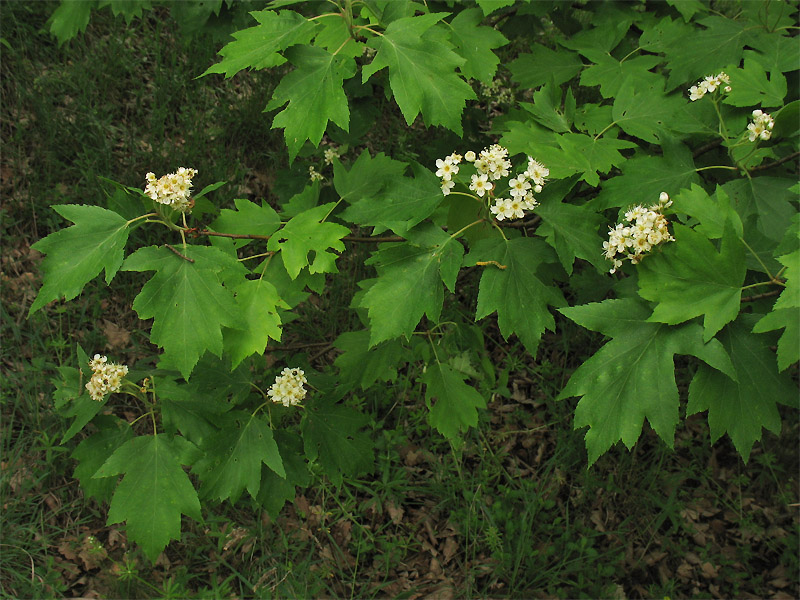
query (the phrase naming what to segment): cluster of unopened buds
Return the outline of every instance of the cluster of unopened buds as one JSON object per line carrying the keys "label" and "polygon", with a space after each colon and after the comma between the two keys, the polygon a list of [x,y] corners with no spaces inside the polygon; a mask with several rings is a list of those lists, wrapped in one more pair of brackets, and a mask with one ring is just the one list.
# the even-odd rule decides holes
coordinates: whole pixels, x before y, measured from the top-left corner
{"label": "cluster of unopened buds", "polygon": [[304,398],[307,392],[303,385],[308,382],[303,371],[298,368],[287,368],[282,369],[281,375],[277,376],[274,383],[267,392],[267,395],[276,403],[282,404],[287,407],[298,405]]}
{"label": "cluster of unopened buds", "polygon": [[730,78],[726,73],[720,72],[719,74],[707,76],[695,85],[689,88],[689,97],[692,102],[700,99],[708,93],[713,93],[720,89],[727,93],[731,91]]}
{"label": "cluster of unopened buds", "polygon": [[123,378],[128,374],[128,367],[124,365],[120,365],[112,363],[108,363],[106,356],[95,354],[92,360],[88,363],[92,371],[92,376],[85,386],[93,400],[100,402],[104,399],[106,395],[116,392],[120,389]]}
{"label": "cluster of unopened buds", "polygon": [[169,206],[174,209],[183,212],[187,212],[191,210],[193,203],[190,198],[193,177],[197,174],[197,169],[180,167],[177,172],[165,175],[157,179],[152,172],[146,174],[147,183],[144,193],[156,202]]}
{"label": "cluster of unopened buds", "polygon": [[747,125],[749,142],[753,142],[757,139],[766,140],[770,139],[774,125],[774,120],[771,115],[760,110],[757,109],[752,112],[753,121]]}
{"label": "cluster of unopened buds", "polygon": [[667,228],[668,223],[662,211],[670,206],[672,202],[666,192],[662,192],[659,197],[659,202],[647,208],[640,205],[635,206],[625,213],[625,222],[617,224],[614,228],[609,230],[609,240],[603,243],[604,257],[613,262],[612,274],[623,265],[623,258],[627,258],[634,264],[640,262],[645,254],[657,245],[674,240]]}
{"label": "cluster of unopened buds", "polygon": [[[449,195],[455,184],[453,177],[459,173],[461,160],[473,163],[476,173],[472,174],[468,188],[481,198],[487,195],[492,199],[497,180],[509,176],[512,163],[508,159],[508,149],[496,144],[482,150],[478,156],[472,151],[467,151],[463,157],[456,153],[436,161],[436,176],[441,178],[441,188],[444,195]],[[496,197],[493,204],[488,208],[498,221],[524,217],[525,211],[532,211],[539,205],[533,194],[540,192],[549,174],[549,169],[531,157],[528,157],[527,169],[508,180],[508,198]]]}
{"label": "cluster of unopened buds", "polygon": [[321,173],[317,171],[313,165],[308,166],[309,176],[311,182],[321,181],[325,178]]}

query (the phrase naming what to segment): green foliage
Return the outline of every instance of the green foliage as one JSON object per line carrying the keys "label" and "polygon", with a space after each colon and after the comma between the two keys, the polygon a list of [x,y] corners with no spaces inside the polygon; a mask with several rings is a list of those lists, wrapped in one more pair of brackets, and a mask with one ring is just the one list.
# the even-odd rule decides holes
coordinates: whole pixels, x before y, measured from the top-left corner
{"label": "green foliage", "polygon": [[[428,424],[455,445],[479,424],[488,393],[508,394],[508,375],[487,356],[484,336],[473,320],[509,341],[516,335],[534,365],[546,330],[561,334],[557,313],[608,338],[598,352],[584,357],[555,399],[578,397],[573,427],[584,428],[589,465],[620,441],[632,449],[647,422],[671,449],[685,400],[688,415],[707,410],[712,444],[727,434],[745,462],[764,430],[780,431],[778,404],[796,405],[796,392],[790,381],[799,357],[800,259],[794,155],[797,142],[796,44],[789,33],[795,8],[773,18],[749,8],[712,13],[700,2],[672,2],[642,11],[626,4],[590,3],[572,14],[573,7],[484,0],[474,8],[456,3],[443,13],[413,2],[337,3],[322,10],[314,3],[278,2],[251,15],[259,24],[237,31],[204,76],[280,67],[266,111],[277,111],[271,127],[283,129],[290,166],[267,200],[235,199],[231,208],[217,201],[219,184],[207,185],[183,215],[119,184],[107,208],[67,205],[54,209],[74,224],[41,240],[43,282],[30,314],[61,298],[73,299],[104,270],[107,285],[121,269],[142,283],[132,307],[147,324],[158,371],[129,377],[115,393],[133,395],[142,409],[136,428],[100,411],[116,409],[115,400],[96,402],[85,393],[88,357],[79,349],[79,367],[62,366],[54,400],[61,415],[71,419],[64,442],[89,425],[98,429],[75,449],[76,473],[90,496],[112,498],[109,523],[126,522],[129,534],[152,560],[179,533],[181,514],[201,519],[199,498],[236,503],[246,492],[274,517],[316,471],[336,485],[374,466],[368,416],[353,406],[375,401],[380,384],[407,376],[423,385]],[[312,373],[321,355],[288,355],[290,348],[305,348],[314,318],[336,320],[333,365]],[[390,115],[389,99],[409,129],[402,132],[407,163],[378,152],[386,134],[368,115]],[[345,282],[355,327],[334,315],[320,315],[310,294],[324,294],[329,281]],[[85,27],[95,3],[79,7],[65,1],[52,16],[51,28],[61,43]],[[310,372],[308,386],[287,391],[254,357],[257,353],[298,376],[300,363]],[[339,159],[324,154],[333,178],[303,186],[308,167],[323,164],[311,147],[345,140]],[[157,224],[157,246],[141,243],[125,258],[131,230]],[[731,78],[692,102],[685,91],[724,70]],[[749,141],[748,121],[766,107],[776,125]],[[223,9],[220,2],[187,8],[186,20],[200,22]],[[490,145],[488,130],[509,152],[489,159],[467,155]],[[669,223],[663,240],[635,215],[655,214]],[[288,324],[302,334],[297,346],[280,347]],[[565,339],[559,355],[581,356],[589,351]],[[477,105],[469,79],[481,82],[485,104]],[[510,204],[526,182],[525,211]],[[111,8],[132,19],[145,5]],[[377,246],[360,252],[350,245],[375,241]],[[537,44],[521,34],[537,27]],[[200,480],[199,496],[184,466]],[[629,243],[611,244],[625,230]],[[549,171],[533,175],[535,160]],[[519,89],[504,90],[509,76]],[[504,112],[488,124],[478,119]]]}

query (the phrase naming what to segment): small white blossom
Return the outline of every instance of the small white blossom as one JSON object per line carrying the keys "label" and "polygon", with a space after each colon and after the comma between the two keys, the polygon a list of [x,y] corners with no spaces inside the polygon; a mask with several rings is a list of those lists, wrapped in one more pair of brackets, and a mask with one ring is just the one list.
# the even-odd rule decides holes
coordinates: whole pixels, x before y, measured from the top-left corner
{"label": "small white blossom", "polygon": [[451,162],[450,156],[444,160],[440,159],[436,159],[436,165],[438,169],[435,174],[437,177],[441,177],[445,181],[449,181],[453,176],[459,172],[459,168],[456,163]]}
{"label": "small white blossom", "polygon": [[333,160],[339,158],[341,155],[338,149],[334,148],[327,148],[324,152],[324,161],[327,166],[333,163]]}
{"label": "small white blossom", "polygon": [[771,115],[760,110],[757,109],[752,112],[753,121],[747,126],[749,132],[748,137],[749,141],[753,143],[756,139],[769,140],[774,126],[774,120]]}
{"label": "small white blossom", "polygon": [[464,158],[466,161],[470,162],[474,162],[476,159],[476,155],[474,151],[469,151],[465,153]]}
{"label": "small white blossom", "polygon": [[120,389],[123,379],[128,372],[128,366],[106,362],[108,357],[95,354],[92,360],[88,363],[92,371],[92,375],[85,387],[89,392],[92,399],[99,402],[103,401],[106,395],[116,392]]}
{"label": "small white blossom", "polygon": [[509,180],[510,194],[515,198],[524,198],[531,187],[530,183],[526,181],[524,174],[520,174],[517,178],[513,178]]}
{"label": "small white blossom", "polygon": [[321,181],[325,178],[321,173],[317,172],[313,165],[308,167],[309,174],[309,178],[311,182]]}
{"label": "small white blossom", "polygon": [[492,183],[488,182],[488,174],[483,174],[479,175],[474,173],[471,178],[471,182],[469,186],[469,189],[477,193],[478,196],[482,197],[488,191],[492,189],[493,185]]}
{"label": "small white blossom", "polygon": [[[548,168],[547,168],[541,163],[529,156],[528,159],[528,167],[524,173],[526,177],[532,180],[538,186],[543,186],[550,172]],[[540,188],[537,193],[542,190]]]}
{"label": "small white blossom", "polygon": [[451,180],[443,180],[441,185],[441,189],[444,196],[450,195],[452,189],[455,185],[455,182]]}
{"label": "small white blossom", "polygon": [[266,393],[275,403],[283,404],[285,407],[298,405],[304,398],[307,392],[304,386],[307,382],[304,372],[298,368],[284,368],[279,376],[277,376],[274,383]]}
{"label": "small white blossom", "polygon": [[708,93],[714,93],[720,86],[727,93],[731,91],[731,85],[724,85],[730,83],[730,78],[725,72],[720,72],[719,74],[706,76],[703,80],[698,81],[697,84],[689,88],[689,97],[692,102],[700,99]]}

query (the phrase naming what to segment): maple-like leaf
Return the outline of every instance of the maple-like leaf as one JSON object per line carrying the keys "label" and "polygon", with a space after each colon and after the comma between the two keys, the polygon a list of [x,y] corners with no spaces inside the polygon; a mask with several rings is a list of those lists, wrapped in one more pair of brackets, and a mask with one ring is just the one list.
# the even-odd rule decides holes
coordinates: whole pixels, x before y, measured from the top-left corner
{"label": "maple-like leaf", "polygon": [[649,88],[658,84],[661,80],[660,76],[649,70],[664,61],[661,57],[650,55],[634,57],[621,62],[608,54],[595,51],[585,51],[584,53],[594,64],[586,68],[581,72],[580,83],[584,86],[600,86],[600,92],[603,98],[616,98],[625,80],[629,79],[635,88]]}
{"label": "maple-like leaf", "polygon": [[92,9],[96,7],[96,2],[80,2],[75,1],[60,3],[48,20],[50,33],[57,38],[59,47],[64,43],[77,36],[78,33],[85,31],[90,19]]}
{"label": "maple-like leaf", "polygon": [[675,242],[666,244],[661,252],[646,257],[639,266],[639,293],[643,298],[657,302],[651,320],[669,324],[677,324],[699,316],[704,316],[704,340],[708,341],[727,323],[734,320],[739,313],[742,287],[747,269],[745,263],[745,248],[734,231],[732,225],[726,226],[722,237],[720,251],[716,250],[706,236],[680,224],[674,224]]}
{"label": "maple-like leaf", "polygon": [[[280,225],[280,218],[273,208],[263,203],[259,205],[245,199],[234,199],[236,210],[222,209],[219,216],[209,225],[209,229],[216,232],[243,235],[253,235],[268,236],[275,232]],[[253,243],[253,239],[233,239],[233,245],[237,248]]]}
{"label": "maple-like leaf", "polygon": [[341,214],[341,218],[363,226],[373,226],[391,229],[401,235],[431,215],[444,199],[438,178],[429,170],[415,163],[413,167],[414,177],[396,176],[388,180],[380,190],[369,196],[365,196],[354,202]]}
{"label": "maple-like leaf", "polygon": [[662,139],[663,157],[645,155],[629,158],[620,166],[621,174],[602,182],[600,193],[586,204],[598,211],[613,207],[628,207],[636,204],[651,205],[656,201],[660,192],[665,190],[670,196],[677,195],[680,190],[700,181],[690,150],[678,140]]}
{"label": "maple-like leaf", "polygon": [[389,158],[382,153],[378,153],[375,157],[371,156],[368,149],[364,149],[354,163],[347,170],[343,164],[337,160],[334,161],[333,166],[334,175],[333,182],[335,190],[344,201],[351,204],[365,198],[372,198],[392,182],[402,176],[407,167],[406,163]]}
{"label": "maple-like leaf", "polygon": [[182,250],[189,261],[162,247],[151,246],[140,249],[125,260],[123,271],[157,271],[145,285],[132,304],[141,319],[154,318],[151,334],[151,341],[164,349],[165,353],[162,359],[179,370],[184,377],[188,378],[199,358],[208,350],[219,357],[223,349],[222,326],[237,328],[246,326],[239,314],[232,292],[220,282],[221,276],[231,274],[242,278],[246,270],[236,259],[215,248],[203,246],[188,246]]}
{"label": "maple-like leaf", "polygon": [[737,178],[720,186],[731,199],[742,220],[746,222],[751,216],[755,214],[758,231],[767,238],[778,242],[783,238],[797,212],[793,204],[797,199],[797,193],[790,188],[798,182],[792,178],[766,177]]}
{"label": "maple-like leaf", "polygon": [[117,484],[116,478],[92,478],[107,459],[124,443],[133,437],[132,429],[128,423],[116,417],[109,415],[101,415],[94,420],[94,424],[98,427],[99,431],[81,441],[70,456],[79,462],[74,471],[73,476],[80,481],[82,490],[85,494],[102,502],[109,500],[113,491]]}
{"label": "maple-like leaf", "polygon": [[786,280],[785,287],[776,301],[772,311],[763,316],[754,326],[753,332],[758,333],[780,329],[785,329],[778,342],[777,352],[779,369],[783,371],[791,365],[800,360],[800,309],[800,265],[800,249],[789,254],[778,257],[778,261],[786,267],[783,275]]}
{"label": "maple-like leaf", "polygon": [[206,392],[202,386],[194,382],[187,384],[179,384],[173,379],[162,377],[153,377],[152,382],[157,395],[161,413],[163,426],[167,433],[173,434],[178,430],[188,440],[195,444],[199,444],[219,430],[217,423],[220,416],[232,407],[231,403]]}
{"label": "maple-like leaf", "polygon": [[585,439],[590,465],[620,439],[630,449],[639,438],[645,417],[662,439],[671,447],[673,443],[675,427],[679,419],[678,410],[679,398],[674,376],[673,354],[693,355],[717,369],[733,374],[733,367],[723,347],[716,338],[704,344],[700,325],[692,323],[674,327],[648,321],[651,310],[646,304],[635,299],[619,299],[560,309],[561,313],[582,326],[613,338],[576,370],[557,399],[582,396],[575,410],[574,428],[589,426]]}
{"label": "maple-like leaf", "polygon": [[296,44],[307,44],[313,37],[318,24],[293,11],[282,11],[278,13],[268,10],[250,12],[260,25],[238,31],[232,34],[235,40],[224,46],[219,52],[223,60],[207,69],[202,76],[214,73],[224,74],[227,79],[246,68],[265,69],[283,64],[287,60],[279,53]]}
{"label": "maple-like leaf", "polygon": [[730,325],[718,335],[730,356],[737,376],[737,382],[718,371],[701,366],[690,383],[687,416],[707,410],[712,444],[727,432],[745,462],[747,462],[754,442],[761,439],[762,427],[776,434],[780,433],[781,421],[777,408],[777,403],[797,406],[797,388],[788,376],[781,376],[776,369],[774,354],[767,349],[763,337],[751,333],[757,315],[742,314],[737,321]]}
{"label": "maple-like leaf", "polygon": [[334,342],[334,346],[343,352],[334,361],[335,366],[340,370],[340,375],[343,384],[351,388],[360,387],[365,390],[378,380],[385,381],[393,381],[398,376],[396,367],[403,353],[403,346],[396,340],[391,340],[373,347],[369,346],[370,336],[369,330],[344,332]]}
{"label": "maple-like leaf", "polygon": [[631,135],[652,143],[660,143],[663,130],[668,128],[674,114],[685,106],[685,99],[676,94],[668,96],[663,93],[661,79],[651,87],[642,87],[636,79],[629,76],[620,86],[617,92],[612,109],[612,114],[614,121],[622,130]]}
{"label": "maple-like leaf", "polygon": [[387,27],[383,35],[372,39],[368,44],[378,51],[372,62],[362,69],[362,81],[365,82],[376,72],[388,66],[391,89],[409,127],[421,112],[426,125],[442,125],[461,135],[462,131],[461,116],[466,100],[476,98],[474,91],[454,70],[466,61],[456,54],[440,33],[429,32],[447,13],[432,13],[424,15],[404,18],[393,21]]}
{"label": "maple-like leaf", "polygon": [[230,499],[231,503],[235,503],[246,488],[254,499],[259,491],[261,479],[261,463],[265,464],[280,477],[286,477],[283,463],[268,422],[260,416],[238,411],[231,411],[220,417],[218,421],[222,428],[205,441],[201,449],[206,454],[193,465],[193,472],[199,476],[202,482],[201,493],[204,497],[209,497],[221,500]]}
{"label": "maple-like leaf", "polygon": [[[292,279],[296,279],[300,272],[305,266],[309,266],[310,273],[338,273],[335,263],[337,255],[329,251],[329,248],[341,253],[345,248],[341,238],[350,233],[349,229],[341,225],[323,221],[336,204],[328,203],[305,211],[294,217],[277,233],[271,236],[268,242],[268,250],[275,252],[280,251],[286,270]],[[309,252],[314,252],[313,262],[309,261]]]}
{"label": "maple-like leaf", "polygon": [[486,407],[486,402],[482,395],[473,387],[464,382],[466,375],[455,370],[446,364],[436,363],[427,366],[426,370],[420,380],[426,385],[426,402],[430,406],[429,421],[442,435],[449,439],[454,439],[462,432],[477,425],[478,419],[477,409]]}
{"label": "maple-like leaf", "polygon": [[301,428],[305,452],[310,461],[317,461],[334,484],[340,486],[344,474],[353,475],[370,469],[372,462],[372,443],[367,435],[359,431],[368,421],[367,416],[353,409],[337,403],[336,398],[316,394],[305,404],[305,410],[301,423]]}
{"label": "maple-like leaf", "polygon": [[29,316],[51,301],[63,297],[66,301],[75,298],[83,289],[86,284],[104,270],[106,283],[110,283],[123,261],[123,255],[129,232],[129,223],[117,213],[97,206],[81,205],[63,205],[52,207],[57,213],[75,224],[70,227],[54,232],[31,247],[47,255],[42,264],[43,284],[29,311]]}
{"label": "maple-like leaf", "polygon": [[479,262],[487,263],[481,276],[475,319],[479,320],[496,311],[500,330],[506,340],[513,332],[517,335],[531,354],[535,356],[541,336],[545,329],[553,330],[556,324],[547,306],[562,306],[566,303],[558,287],[544,284],[536,274],[539,265],[552,260],[552,251],[542,240],[534,238],[518,238],[510,240],[491,238],[478,241],[465,259],[465,265],[475,265]]}
{"label": "maple-like leaf", "polygon": [[376,264],[379,276],[361,299],[359,306],[368,309],[370,328],[370,346],[401,336],[410,336],[425,313],[433,322],[438,321],[443,301],[442,281],[452,290],[463,253],[463,246],[437,227],[430,225],[422,227],[408,242],[385,244],[368,260],[368,264]]}
{"label": "maple-like leaf", "polygon": [[114,493],[108,514],[107,525],[126,522],[128,539],[138,544],[151,561],[155,560],[171,539],[180,539],[181,513],[198,521],[202,520],[197,492],[181,465],[190,463],[189,458],[197,449],[181,437],[173,438],[164,434],[150,436],[139,436],[128,441],[118,448],[94,475],[99,478],[125,474]]}
{"label": "maple-like leaf", "polygon": [[236,301],[247,327],[240,329],[223,329],[224,348],[231,357],[232,368],[238,366],[243,359],[255,353],[263,355],[269,339],[280,341],[281,335],[281,321],[278,309],[289,309],[289,305],[281,300],[274,285],[262,277],[255,280],[244,280],[233,289],[236,296]]}
{"label": "maple-like leaf", "polygon": [[305,459],[302,440],[299,435],[289,431],[281,429],[274,431],[274,438],[285,468],[285,477],[278,476],[273,470],[263,465],[260,489],[256,499],[267,511],[273,519],[277,519],[279,513],[285,502],[294,500],[296,487],[306,488],[310,483],[310,476]]}
{"label": "maple-like leaf", "polygon": [[274,118],[272,128],[283,128],[290,158],[294,159],[307,139],[316,147],[319,143],[330,120],[345,130],[349,129],[350,112],[342,81],[355,75],[356,67],[353,58],[332,54],[319,47],[302,45],[293,47],[286,51],[286,57],[296,68],[281,80],[265,110],[274,110],[289,102],[287,107]]}
{"label": "maple-like leaf", "polygon": [[[530,53],[522,54],[508,65],[513,80],[525,88],[536,88],[546,83],[552,78],[555,85],[559,85],[571,79],[580,72],[583,66],[578,55],[567,50],[556,51],[539,44],[532,44]],[[541,65],[547,65],[546,69]]]}
{"label": "maple-like leaf", "polygon": [[561,110],[562,93],[560,88],[551,80],[549,84],[545,85],[539,90],[533,94],[533,103],[520,103],[521,107],[531,113],[535,120],[549,129],[558,133],[569,132],[573,121],[570,114],[574,115],[576,101],[569,87],[565,102],[565,110]]}
{"label": "maple-like leaf", "polygon": [[483,15],[480,9],[474,8],[460,11],[451,21],[451,38],[459,53],[466,61],[460,68],[464,77],[476,79],[488,84],[493,78],[500,60],[492,50],[507,44],[508,40],[498,31],[494,28],[480,25]]}
{"label": "maple-like leaf", "polygon": [[722,102],[728,104],[739,107],[750,107],[754,106],[771,107],[781,106],[787,93],[787,85],[786,78],[778,71],[771,72],[769,79],[755,52],[747,51],[743,63],[743,68],[729,67],[725,71],[731,78],[731,91],[723,96]]}

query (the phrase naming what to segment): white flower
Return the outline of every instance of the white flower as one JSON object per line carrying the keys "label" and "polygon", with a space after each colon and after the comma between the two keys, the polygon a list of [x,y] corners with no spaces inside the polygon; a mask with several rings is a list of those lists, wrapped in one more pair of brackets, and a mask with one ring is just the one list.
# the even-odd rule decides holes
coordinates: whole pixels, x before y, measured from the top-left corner
{"label": "white flower", "polygon": [[303,371],[298,368],[284,368],[266,394],[276,403],[279,403],[285,406],[294,406],[299,404],[304,398],[307,392],[303,386],[307,381]]}
{"label": "white flower", "polygon": [[[700,99],[707,93],[713,93],[724,84],[730,84],[730,78],[725,72],[720,72],[719,74],[706,76],[703,80],[698,81],[697,84],[689,88],[689,97],[692,102]],[[731,85],[725,85],[723,89],[726,93],[731,91]]]}
{"label": "white flower", "polygon": [[517,178],[513,178],[509,180],[510,194],[516,198],[524,198],[531,187],[530,183],[526,181],[524,174],[520,174]]}
{"label": "white flower", "polygon": [[450,180],[443,180],[441,186],[442,192],[444,196],[446,196],[450,194],[453,187],[454,187],[455,183],[454,181]]}
{"label": "white flower", "polygon": [[339,150],[335,148],[327,148],[324,152],[324,161],[326,165],[332,164],[334,159],[341,157]]}
{"label": "white flower", "polygon": [[488,174],[483,174],[479,175],[474,173],[471,178],[471,182],[469,186],[469,189],[476,192],[478,196],[482,197],[488,191],[492,189],[493,185],[488,180]]}
{"label": "white flower", "polygon": [[313,166],[309,166],[309,178],[311,182],[321,181],[324,179],[323,175],[315,170],[314,166],[312,165]]}
{"label": "white flower", "polygon": [[766,140],[770,139],[772,130],[774,126],[774,120],[769,113],[765,113],[758,109],[757,109],[752,112],[753,121],[747,127],[749,133],[748,138],[751,143],[757,139]]}
{"label": "white flower", "polygon": [[535,184],[540,186],[544,185],[546,179],[549,175],[549,169],[531,157],[529,155],[528,160],[528,167],[524,174],[529,178],[534,181]]}
{"label": "white flower", "polygon": [[609,230],[609,240],[603,243],[603,253],[606,259],[611,260],[615,266],[609,272],[613,273],[623,264],[618,255],[628,259],[634,264],[640,262],[646,252],[650,252],[655,245],[674,240],[668,230],[666,218],[661,211],[673,204],[666,192],[661,192],[659,196],[659,202],[647,208],[637,205],[625,212],[625,220],[629,225],[622,223],[616,224],[614,228]]}
{"label": "white flower", "polygon": [[196,169],[180,167],[176,173],[165,175],[157,180],[152,172],[146,173],[146,180],[147,184],[144,191],[151,199],[159,203],[170,206],[174,209],[184,212],[190,211],[193,204],[190,198],[192,179],[197,173]]}
{"label": "white flower", "polygon": [[476,159],[476,155],[474,151],[469,151],[465,153],[464,158],[466,161],[470,162],[474,162]]}
{"label": "white flower", "polygon": [[459,167],[451,161],[450,156],[444,160],[440,159],[436,159],[436,165],[438,169],[435,174],[437,177],[441,177],[444,181],[449,181],[453,176],[459,172]]}
{"label": "white flower", "polygon": [[120,389],[123,377],[128,374],[128,367],[124,365],[120,365],[106,362],[108,357],[95,354],[92,360],[88,363],[93,372],[91,377],[85,386],[93,400],[101,402],[107,394],[116,392]]}

